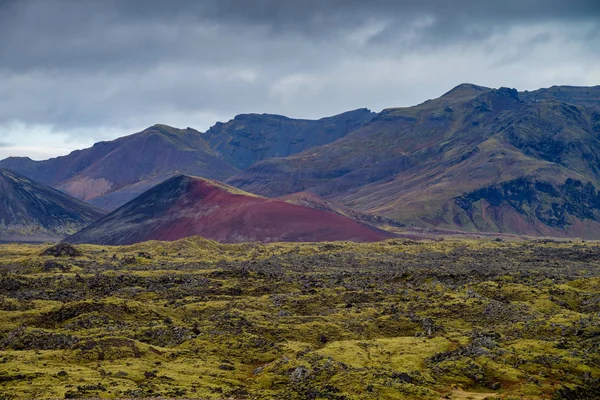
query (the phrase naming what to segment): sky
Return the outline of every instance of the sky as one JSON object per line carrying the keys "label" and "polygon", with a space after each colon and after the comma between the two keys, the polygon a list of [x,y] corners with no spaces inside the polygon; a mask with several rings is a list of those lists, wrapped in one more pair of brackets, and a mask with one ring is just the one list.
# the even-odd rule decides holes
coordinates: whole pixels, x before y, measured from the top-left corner
{"label": "sky", "polygon": [[387,107],[410,106],[439,96],[464,81],[490,87],[513,87],[523,91],[556,85],[600,85],[600,1],[596,0],[368,0],[138,0],[0,0],[0,159],[13,155],[44,159],[142,130],[156,123],[206,130],[217,121],[226,121],[241,113],[275,113],[297,118],[320,118],[364,106],[377,112]]}

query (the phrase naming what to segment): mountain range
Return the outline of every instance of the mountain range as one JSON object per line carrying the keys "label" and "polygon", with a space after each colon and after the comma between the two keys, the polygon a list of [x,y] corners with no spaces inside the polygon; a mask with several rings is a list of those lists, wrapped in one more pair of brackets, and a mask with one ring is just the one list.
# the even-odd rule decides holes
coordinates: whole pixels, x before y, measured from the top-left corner
{"label": "mountain range", "polygon": [[54,187],[70,195],[111,212],[159,182],[179,174],[189,174],[222,181],[234,175],[247,166],[268,157],[284,156],[335,140],[371,120],[375,114],[365,109],[361,109],[319,120],[297,120],[275,115],[263,114],[240,115],[225,124],[219,122],[204,134],[191,128],[179,129],[163,125],[155,125],[138,133],[107,142],[100,142],[87,149],[75,151],[68,155],[43,161],[35,161],[25,157],[10,157],[0,162],[0,167],[17,171],[37,181]]}
{"label": "mountain range", "polygon": [[221,181],[255,195],[296,203],[363,223],[400,229],[404,226],[426,228],[568,237],[600,238],[600,87],[579,87],[561,86],[522,92],[507,88],[494,89],[470,84],[461,84],[440,97],[412,107],[392,108],[376,113],[361,109],[318,120],[298,120],[270,114],[245,114],[215,125],[206,132],[156,125],[138,133],[45,161],[14,157],[0,161],[0,168],[8,168],[108,211],[113,211],[166,179],[183,174]]}
{"label": "mountain range", "polygon": [[75,151],[68,155],[44,161],[34,161],[28,158],[13,157],[0,161],[0,166],[17,171],[39,182],[50,185],[72,196],[90,203],[106,210],[112,210],[152,187],[177,173],[188,173],[223,180],[238,172],[237,168],[219,159],[202,139],[199,132],[192,129],[177,129],[162,125],[155,125],[141,132],[108,142],[100,142],[87,149]]}

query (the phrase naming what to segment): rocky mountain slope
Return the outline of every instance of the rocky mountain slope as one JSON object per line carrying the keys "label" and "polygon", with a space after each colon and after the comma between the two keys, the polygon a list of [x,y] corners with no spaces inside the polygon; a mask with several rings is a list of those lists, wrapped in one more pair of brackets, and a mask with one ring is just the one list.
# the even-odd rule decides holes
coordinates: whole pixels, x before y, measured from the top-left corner
{"label": "rocky mountain slope", "polygon": [[102,217],[106,213],[88,204],[71,197],[50,187],[35,182],[17,173],[0,168],[0,238],[9,236],[14,237],[28,237],[65,236],[77,231]]}
{"label": "rocky mountain slope", "polygon": [[394,237],[390,233],[362,224],[343,216],[253,195],[221,183],[196,177],[180,175],[159,184],[85,229],[66,239],[70,243],[82,243],[116,245],[129,244],[151,240],[164,240],[171,241],[190,236],[198,236],[227,243],[244,242],[277,242],[290,241],[295,242],[349,240],[354,241],[376,241]]}
{"label": "rocky mountain slope", "polygon": [[366,109],[359,109],[334,116],[315,120],[293,119],[278,115],[260,114],[247,114],[239,115],[226,123],[218,123],[201,135],[221,159],[241,169],[245,169],[256,162],[266,159],[277,157],[285,157],[314,147],[332,142],[340,138],[373,120],[376,114]]}
{"label": "rocky mountain slope", "polygon": [[275,197],[302,191],[308,191],[363,212],[379,214],[408,224],[431,227],[538,235],[600,237],[600,209],[598,201],[600,146],[600,111],[595,107],[600,97],[600,88],[554,88],[520,94],[512,88],[491,89],[464,83],[439,98],[413,107],[384,110],[370,123],[335,142],[284,158],[271,159],[257,163],[229,180],[230,184],[258,194]]}

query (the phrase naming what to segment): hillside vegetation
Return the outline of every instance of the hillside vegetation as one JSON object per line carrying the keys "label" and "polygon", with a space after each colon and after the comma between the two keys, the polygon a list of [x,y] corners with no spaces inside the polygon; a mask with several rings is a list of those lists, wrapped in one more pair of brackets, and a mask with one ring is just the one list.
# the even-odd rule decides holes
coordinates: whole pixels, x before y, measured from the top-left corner
{"label": "hillside vegetation", "polygon": [[133,398],[156,397],[218,399],[484,399],[593,399],[600,390],[600,244],[544,241],[519,242],[465,241],[418,242],[398,239],[376,243],[268,244],[220,244],[197,237],[174,242],[148,242],[127,247],[18,245],[0,246],[0,398]]}

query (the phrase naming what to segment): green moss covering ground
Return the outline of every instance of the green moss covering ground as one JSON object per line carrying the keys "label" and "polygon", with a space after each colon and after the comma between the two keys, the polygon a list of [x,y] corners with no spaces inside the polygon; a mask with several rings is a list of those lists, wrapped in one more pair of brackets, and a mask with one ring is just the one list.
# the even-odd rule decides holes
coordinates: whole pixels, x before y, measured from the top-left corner
{"label": "green moss covering ground", "polygon": [[77,246],[78,256],[41,255],[48,245],[0,245],[0,399],[41,398],[147,398],[258,399],[594,399],[600,390],[600,247],[597,243],[464,241],[420,242],[397,240],[372,244],[337,243],[319,244],[223,245],[195,237],[172,243],[151,242],[125,247]]}

